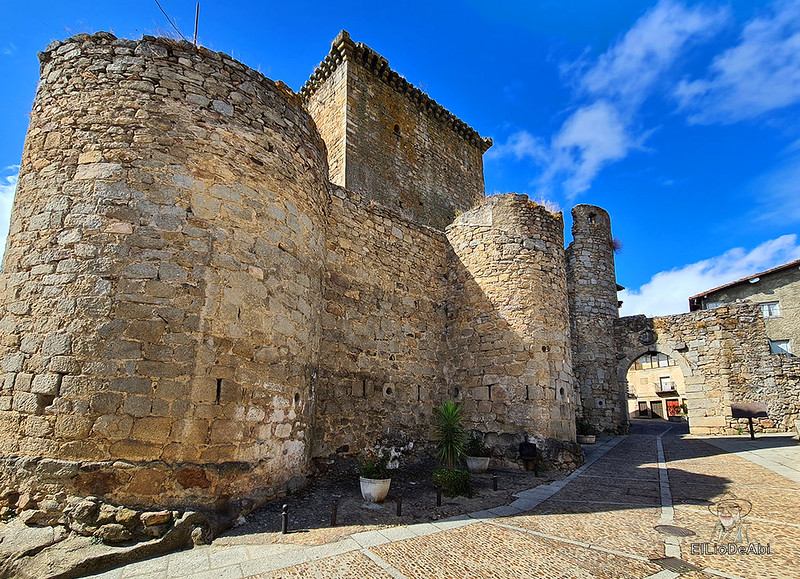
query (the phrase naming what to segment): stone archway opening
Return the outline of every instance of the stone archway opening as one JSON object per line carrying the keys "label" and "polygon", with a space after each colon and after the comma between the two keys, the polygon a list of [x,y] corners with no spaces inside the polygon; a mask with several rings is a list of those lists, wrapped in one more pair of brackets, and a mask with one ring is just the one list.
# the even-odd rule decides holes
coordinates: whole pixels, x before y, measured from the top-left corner
{"label": "stone archway opening", "polygon": [[629,363],[624,375],[625,393],[625,406],[629,419],[646,419],[686,421],[688,411],[686,393],[686,380],[678,359],[658,350],[651,350],[641,354]]}

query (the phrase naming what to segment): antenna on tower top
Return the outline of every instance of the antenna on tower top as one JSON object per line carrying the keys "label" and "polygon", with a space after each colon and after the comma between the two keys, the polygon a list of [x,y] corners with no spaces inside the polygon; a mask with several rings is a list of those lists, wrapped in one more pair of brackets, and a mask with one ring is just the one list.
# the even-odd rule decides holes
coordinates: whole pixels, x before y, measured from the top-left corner
{"label": "antenna on tower top", "polygon": [[199,19],[199,2],[197,2],[196,5],[195,25],[194,30],[193,43],[196,48],[197,45],[198,23]]}

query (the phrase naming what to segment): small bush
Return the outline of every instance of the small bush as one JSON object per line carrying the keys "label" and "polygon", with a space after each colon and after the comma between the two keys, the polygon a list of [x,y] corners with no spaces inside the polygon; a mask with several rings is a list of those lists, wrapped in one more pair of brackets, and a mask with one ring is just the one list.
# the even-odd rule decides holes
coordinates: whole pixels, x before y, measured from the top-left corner
{"label": "small bush", "polygon": [[472,457],[491,457],[491,452],[484,444],[484,437],[482,433],[478,431],[471,431],[466,444],[464,447],[464,455]]}
{"label": "small bush", "polygon": [[471,497],[472,493],[470,482],[470,474],[466,471],[451,469],[438,469],[433,472],[433,478],[434,484],[441,484],[443,494],[448,497],[464,496]]}
{"label": "small bush", "polygon": [[462,419],[462,407],[453,400],[447,400],[442,402],[435,412],[434,437],[436,444],[438,460],[449,469],[453,468],[463,456],[466,433],[460,423]]}
{"label": "small bush", "polygon": [[390,454],[378,451],[370,450],[366,451],[360,467],[361,477],[369,479],[383,479],[388,478],[387,469],[390,459]]}
{"label": "small bush", "polygon": [[596,435],[597,431],[586,418],[579,418],[576,422],[576,433],[579,435]]}

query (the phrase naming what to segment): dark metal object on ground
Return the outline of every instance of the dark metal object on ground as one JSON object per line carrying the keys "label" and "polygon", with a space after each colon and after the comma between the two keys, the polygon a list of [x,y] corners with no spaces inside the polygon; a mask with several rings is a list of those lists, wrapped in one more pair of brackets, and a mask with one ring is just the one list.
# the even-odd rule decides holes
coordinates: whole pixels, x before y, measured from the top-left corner
{"label": "dark metal object on ground", "polygon": [[337,525],[338,507],[338,500],[334,500],[332,508],[331,521],[331,526],[334,527]]}
{"label": "dark metal object on ground", "polygon": [[498,489],[498,478],[495,472],[492,475],[492,481],[493,491],[497,491]]}
{"label": "dark metal object on ground", "polygon": [[402,496],[398,495],[396,499],[396,513],[398,517],[402,516]]}
{"label": "dark metal object on ground", "polygon": [[282,511],[281,515],[282,519],[281,526],[281,534],[288,534],[288,505],[284,504],[282,507]]}
{"label": "dark metal object on ground", "polygon": [[519,446],[518,451],[519,459],[523,462],[523,466],[526,471],[533,469],[535,477],[538,477],[539,454],[536,445],[530,442],[522,442]]}
{"label": "dark metal object on ground", "polygon": [[753,424],[753,418],[768,418],[767,407],[765,403],[731,403],[731,413],[733,419],[747,418],[748,422],[751,439],[755,439],[755,436]]}
{"label": "dark metal object on ground", "polygon": [[694,536],[696,533],[690,529],[682,527],[671,525],[657,525],[653,528],[659,533],[671,536],[682,537]]}
{"label": "dark metal object on ground", "polygon": [[437,483],[436,486],[436,494],[437,492],[436,505],[438,507],[440,507],[442,503],[442,487],[441,483]]}

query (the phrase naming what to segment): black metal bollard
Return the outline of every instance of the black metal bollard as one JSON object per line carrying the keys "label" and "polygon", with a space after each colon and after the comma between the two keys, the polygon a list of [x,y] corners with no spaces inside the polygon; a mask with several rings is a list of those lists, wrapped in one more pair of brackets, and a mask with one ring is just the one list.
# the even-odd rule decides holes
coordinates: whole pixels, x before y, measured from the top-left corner
{"label": "black metal bollard", "polygon": [[402,496],[398,495],[396,499],[396,514],[398,517],[402,516]]}
{"label": "black metal bollard", "polygon": [[284,504],[282,507],[282,511],[281,515],[282,519],[281,528],[281,534],[288,534],[288,504]]}
{"label": "black metal bollard", "polygon": [[437,497],[436,500],[436,507],[440,507],[442,503],[442,487],[441,483],[437,483],[436,486]]}
{"label": "black metal bollard", "polygon": [[337,525],[338,507],[338,500],[334,500],[332,508],[331,521],[331,526],[334,527]]}
{"label": "black metal bollard", "polygon": [[498,478],[495,472],[492,475],[492,483],[493,491],[497,491],[498,489]]}

